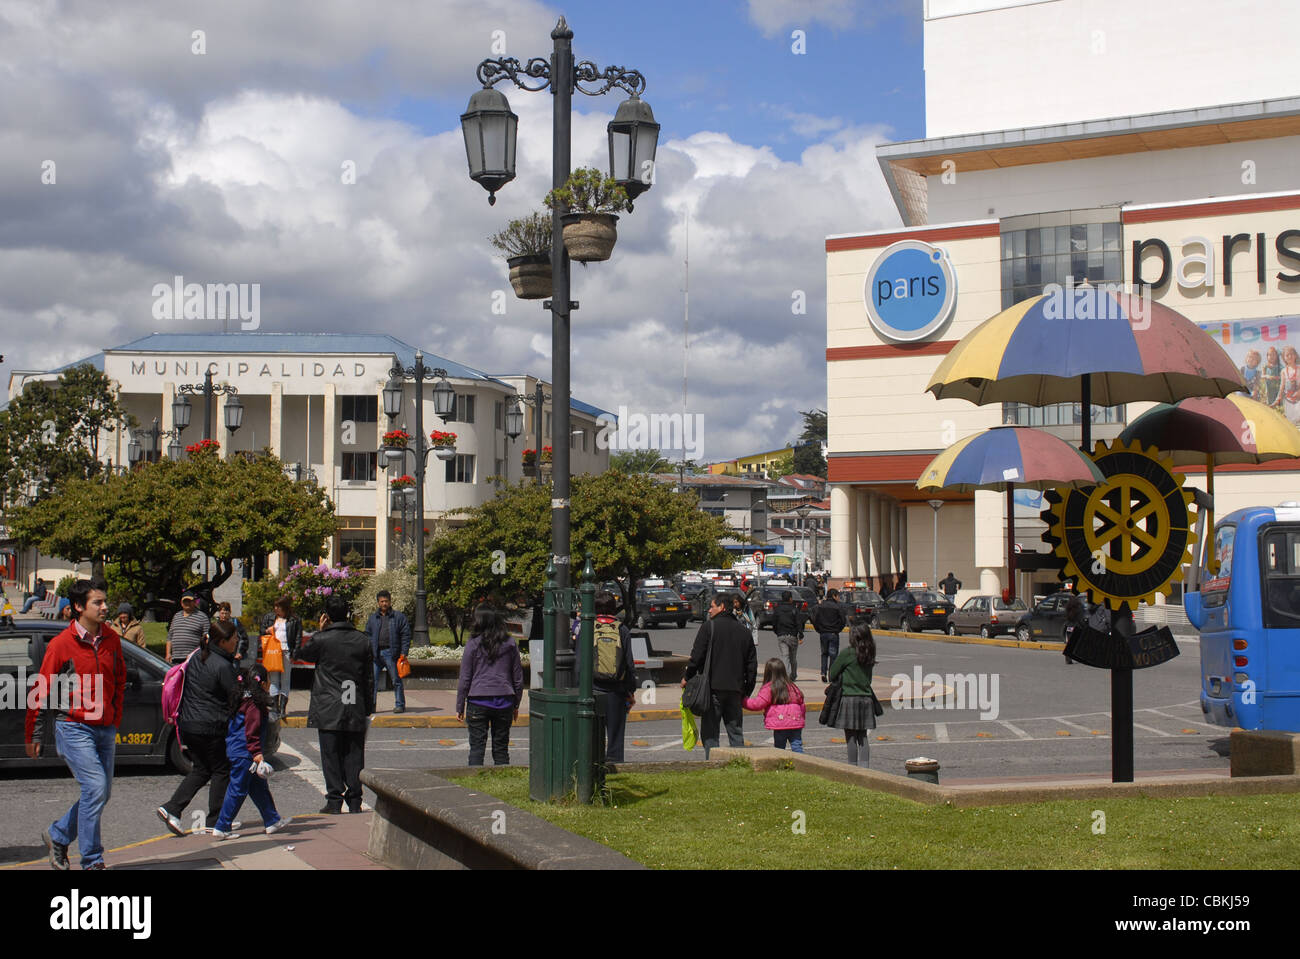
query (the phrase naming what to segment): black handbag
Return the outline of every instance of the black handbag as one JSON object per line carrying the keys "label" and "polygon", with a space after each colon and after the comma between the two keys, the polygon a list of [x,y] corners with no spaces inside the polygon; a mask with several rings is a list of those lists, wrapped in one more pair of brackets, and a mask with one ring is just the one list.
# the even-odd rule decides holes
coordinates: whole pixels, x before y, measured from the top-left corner
{"label": "black handbag", "polygon": [[705,662],[701,671],[694,676],[687,680],[682,695],[682,702],[693,714],[703,716],[712,706],[712,695],[709,676],[711,659],[714,627],[713,621],[709,620],[710,628]]}
{"label": "black handbag", "polygon": [[837,679],[825,688],[823,705],[819,715],[819,724],[827,726],[835,726],[840,710],[842,695],[842,681]]}
{"label": "black handbag", "polygon": [[873,688],[871,692],[873,715],[878,718],[884,715],[884,711],[883,706],[876,695]]}

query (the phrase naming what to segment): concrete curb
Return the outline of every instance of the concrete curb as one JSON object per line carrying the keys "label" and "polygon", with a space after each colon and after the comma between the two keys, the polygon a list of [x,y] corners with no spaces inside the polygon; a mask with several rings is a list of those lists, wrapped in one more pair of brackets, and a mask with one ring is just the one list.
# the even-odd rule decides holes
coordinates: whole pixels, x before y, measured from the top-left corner
{"label": "concrete curb", "polygon": [[872,628],[873,636],[880,635],[947,643],[995,646],[1055,651],[1061,653],[1066,645],[1062,642],[1047,642],[1037,641],[1022,642],[1015,639],[985,638],[977,636],[968,636],[962,635],[950,636],[945,633],[934,635]]}
{"label": "concrete curb", "polygon": [[928,805],[950,805],[958,808],[1085,799],[1152,798],[1185,798],[1211,796],[1236,796],[1300,792],[1300,776],[1264,776],[1230,779],[1220,777],[1151,779],[1133,783],[1084,783],[1051,785],[1019,784],[949,787],[868,769],[861,769],[833,760],[766,747],[739,749],[720,747],[712,751],[713,757],[724,759],[741,758],[751,763],[756,772],[790,769],[833,781],[875,790]]}

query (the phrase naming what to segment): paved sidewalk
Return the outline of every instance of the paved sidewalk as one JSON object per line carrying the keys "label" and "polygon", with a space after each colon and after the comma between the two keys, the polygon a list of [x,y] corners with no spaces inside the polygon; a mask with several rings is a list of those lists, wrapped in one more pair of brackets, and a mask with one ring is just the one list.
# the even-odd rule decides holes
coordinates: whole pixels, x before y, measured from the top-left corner
{"label": "paved sidewalk", "polygon": [[[315,814],[292,817],[285,829],[271,836],[266,836],[256,818],[242,827],[238,839],[217,842],[206,834],[194,834],[178,837],[170,833],[145,841],[106,851],[105,860],[111,870],[204,870],[223,869],[246,870],[374,870],[387,868],[366,856],[372,811],[367,809],[359,814],[326,815]],[[18,870],[47,870],[51,868],[47,859],[10,868]],[[69,851],[73,872],[79,868],[75,848]]]}

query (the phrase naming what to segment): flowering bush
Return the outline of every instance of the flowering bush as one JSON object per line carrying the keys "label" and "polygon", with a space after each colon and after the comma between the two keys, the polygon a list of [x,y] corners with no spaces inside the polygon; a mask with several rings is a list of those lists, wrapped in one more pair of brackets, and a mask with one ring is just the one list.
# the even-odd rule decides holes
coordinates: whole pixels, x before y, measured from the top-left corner
{"label": "flowering bush", "polygon": [[435,430],[430,433],[430,439],[433,446],[438,447],[455,447],[457,440],[457,434],[453,432]]}
{"label": "flowering bush", "polygon": [[302,620],[306,631],[313,631],[324,607],[324,598],[336,594],[343,596],[351,607],[364,586],[366,576],[346,566],[332,568],[326,564],[314,565],[303,561],[293,565],[278,584],[282,595],[287,595],[293,599],[295,612]]}
{"label": "flowering bush", "polygon": [[408,474],[406,474],[390,480],[390,487],[396,489],[408,488],[416,486],[416,481],[414,477]]}
{"label": "flowering bush", "polygon": [[404,447],[408,445],[412,436],[403,429],[396,429],[383,433],[383,445],[387,447]]}
{"label": "flowering bush", "polygon": [[204,439],[186,447],[184,451],[191,456],[195,456],[208,453],[218,453],[220,448],[219,442],[211,439]]}

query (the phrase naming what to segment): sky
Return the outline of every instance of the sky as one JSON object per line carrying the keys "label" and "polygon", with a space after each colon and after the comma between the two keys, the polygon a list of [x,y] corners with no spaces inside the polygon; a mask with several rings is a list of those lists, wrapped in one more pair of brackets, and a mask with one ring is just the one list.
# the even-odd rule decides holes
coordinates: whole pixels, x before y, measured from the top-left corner
{"label": "sky", "polygon": [[[261,0],[125,2],[0,0],[0,205],[0,377],[16,370],[51,369],[154,332],[220,332],[220,320],[155,319],[153,289],[158,282],[259,283],[261,332],[381,332],[490,374],[529,373],[550,379],[550,314],[507,293],[505,314],[492,312],[508,285],[506,265],[486,240],[510,219],[537,210],[550,183],[551,96],[499,84],[519,118],[518,177],[501,190],[495,207],[469,177],[458,118],[478,85],[474,67],[485,57],[547,57],[559,15],[573,28],[576,58],[639,70],[661,131],[654,185],[619,222],[619,243],[609,262],[573,267],[573,396],[607,410],[645,413],[681,411],[686,227],[689,218],[690,325],[686,411],[699,419],[704,462],[782,447],[803,429],[799,410],[826,407],[824,236],[894,227],[900,223],[875,158],[874,145],[924,136],[921,0],[662,0],[656,4],[585,0],[556,5],[528,0]],[[625,93],[574,97],[573,165],[607,165],[606,126]]]}

